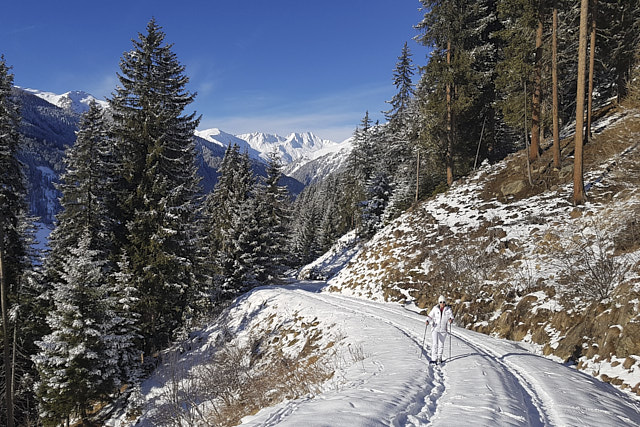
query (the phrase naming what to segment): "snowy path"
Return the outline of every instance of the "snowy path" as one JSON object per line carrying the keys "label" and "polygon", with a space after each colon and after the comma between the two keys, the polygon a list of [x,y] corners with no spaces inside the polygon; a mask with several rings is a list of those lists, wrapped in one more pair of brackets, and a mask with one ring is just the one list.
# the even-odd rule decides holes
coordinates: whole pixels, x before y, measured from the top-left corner
{"label": "snowy path", "polygon": [[[303,284],[299,286],[255,290],[253,297],[274,300],[285,300],[289,304],[312,312],[325,322],[337,325],[351,341],[362,349],[366,357],[363,361],[338,367],[336,374],[320,395],[282,403],[243,420],[243,425],[280,426],[415,426],[432,425],[541,426],[546,425],[579,426],[621,426],[640,425],[640,402],[610,386],[575,370],[528,352],[517,344],[454,327],[450,360],[442,367],[429,365],[424,357],[430,349],[430,332],[427,336],[424,355],[420,355],[425,329],[424,318],[395,304],[383,304],[319,291],[319,284]],[[445,356],[449,354],[449,342],[446,343]]]}

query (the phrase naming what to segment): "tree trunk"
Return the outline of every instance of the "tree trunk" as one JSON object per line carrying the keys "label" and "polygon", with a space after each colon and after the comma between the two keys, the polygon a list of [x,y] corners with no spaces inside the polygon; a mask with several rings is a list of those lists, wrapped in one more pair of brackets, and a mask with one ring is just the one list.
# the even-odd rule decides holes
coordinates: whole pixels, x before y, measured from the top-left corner
{"label": "tree trunk", "polygon": [[5,388],[5,402],[7,409],[7,427],[13,427],[14,423],[12,379],[11,338],[8,321],[8,306],[7,289],[8,285],[5,270],[4,229],[4,216],[0,211],[0,307],[2,319],[3,346],[4,360]]}
{"label": "tree trunk", "polygon": [[558,83],[557,46],[558,16],[557,1],[554,1],[553,13],[552,44],[552,99],[553,141],[553,161],[554,167],[559,169],[561,167],[560,152],[559,127]]}
{"label": "tree trunk", "polygon": [[540,133],[541,111],[542,85],[542,49],[543,25],[541,17],[539,15],[538,26],[536,32],[535,74],[534,75],[534,86],[532,100],[532,117],[531,140],[529,155],[529,160],[534,161],[538,158],[540,151]]}
{"label": "tree trunk", "polygon": [[581,7],[579,37],[577,90],[576,99],[576,120],[575,143],[574,161],[573,182],[574,186],[573,197],[573,201],[574,205],[579,205],[584,203],[586,199],[584,187],[583,172],[583,141],[584,111],[586,58],[588,6],[589,0],[581,0]]}
{"label": "tree trunk", "polygon": [[[447,133],[446,168],[447,180],[448,187],[453,184],[453,145],[452,106],[452,95],[451,84],[448,75],[448,80],[446,86],[446,99],[447,119],[446,123]],[[447,43],[447,53],[446,60],[449,68],[451,65],[451,43],[449,39]]]}
{"label": "tree trunk", "polygon": [[416,186],[415,201],[417,204],[419,197],[419,183],[420,163],[420,151],[418,148],[417,152],[416,171]]}
{"label": "tree trunk", "polygon": [[[524,125],[523,130],[524,128],[525,149],[527,149],[531,146],[529,146],[527,130],[527,107],[526,103],[527,95],[527,91],[526,80],[524,80],[524,98],[525,102],[524,109]],[[525,156],[527,161],[527,175],[530,186],[533,186],[533,182],[531,172],[531,161],[529,156]]]}
{"label": "tree trunk", "polygon": [[591,0],[592,11],[591,12],[591,24],[589,64],[589,77],[587,101],[587,116],[584,142],[588,143],[592,135],[591,129],[592,117],[592,103],[594,83],[594,70],[595,58],[596,36],[596,30],[597,22],[596,24],[597,0]]}

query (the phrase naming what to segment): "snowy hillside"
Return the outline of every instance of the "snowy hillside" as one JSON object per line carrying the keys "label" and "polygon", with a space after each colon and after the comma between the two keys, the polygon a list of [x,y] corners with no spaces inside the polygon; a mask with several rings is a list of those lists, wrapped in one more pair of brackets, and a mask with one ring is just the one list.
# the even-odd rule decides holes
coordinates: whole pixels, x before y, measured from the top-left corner
{"label": "snowy hillside", "polygon": [[[162,355],[159,367],[127,404],[110,407],[110,426],[177,424],[188,425],[313,426],[443,426],[458,425],[503,426],[640,426],[640,235],[636,224],[640,211],[640,112],[621,108],[599,121],[593,143],[587,145],[585,175],[590,201],[578,209],[569,204],[571,188],[570,156],[560,169],[549,168],[544,155],[534,168],[534,186],[527,185],[522,152],[496,165],[484,165],[476,174],[456,183],[450,190],[417,205],[365,243],[348,234],[327,253],[283,286],[260,287],[238,298],[217,320]],[[452,338],[446,343],[444,365],[428,364],[431,342],[424,315],[440,293],[447,296],[456,316]],[[611,275],[597,283],[581,265],[607,266]],[[571,147],[564,141],[563,153],[570,153]]]}
{"label": "snowy hillside", "polygon": [[[452,339],[446,343],[444,365],[429,365],[427,358],[431,345],[423,317],[415,312],[415,306],[375,302],[328,292],[324,282],[303,282],[281,287],[259,288],[238,299],[218,323],[190,337],[175,354],[165,354],[165,363],[142,387],[136,410],[141,417],[126,421],[126,410],[120,410],[107,424],[113,426],[137,425],[142,426],[166,425],[169,421],[184,425],[218,425],[221,421],[250,426],[440,426],[463,425],[490,426],[627,426],[640,424],[640,401],[590,376],[536,354],[520,344],[493,338],[454,326]],[[218,374],[233,369],[237,389],[231,393]]]}
{"label": "snowy hillside", "polygon": [[454,307],[460,326],[535,346],[538,352],[575,366],[586,373],[640,396],[640,227],[640,111],[618,108],[597,122],[593,140],[585,148],[585,186],[588,192],[588,203],[577,208],[572,205],[572,148],[569,141],[563,141],[564,162],[561,168],[552,168],[549,149],[533,164],[532,185],[528,184],[524,152],[517,153],[493,166],[486,165],[474,175],[458,182],[448,191],[418,205],[390,224],[365,245],[359,254],[329,282],[331,290],[381,301],[413,301],[423,309],[433,303],[434,295],[442,293],[455,300]]}
{"label": "snowy hillside", "polygon": [[81,91],[73,91],[67,92],[61,95],[34,89],[25,88],[24,90],[37,96],[56,106],[66,110],[71,111],[77,114],[81,114],[89,110],[90,101],[95,101],[105,109],[108,105],[106,101],[97,99],[88,93]]}

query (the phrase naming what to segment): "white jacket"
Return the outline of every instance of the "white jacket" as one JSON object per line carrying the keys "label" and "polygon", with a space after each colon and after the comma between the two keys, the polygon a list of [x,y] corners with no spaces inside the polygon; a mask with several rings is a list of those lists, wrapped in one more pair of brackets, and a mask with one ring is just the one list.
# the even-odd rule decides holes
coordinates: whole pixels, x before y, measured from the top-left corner
{"label": "white jacket", "polygon": [[427,316],[429,322],[433,328],[440,332],[447,332],[447,322],[454,319],[451,307],[446,306],[441,313],[440,306],[436,304]]}

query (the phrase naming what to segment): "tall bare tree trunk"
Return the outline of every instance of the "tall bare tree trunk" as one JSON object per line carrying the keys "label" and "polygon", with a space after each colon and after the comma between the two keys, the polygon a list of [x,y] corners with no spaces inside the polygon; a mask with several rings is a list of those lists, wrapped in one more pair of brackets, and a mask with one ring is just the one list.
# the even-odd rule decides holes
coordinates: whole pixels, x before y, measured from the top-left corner
{"label": "tall bare tree trunk", "polygon": [[417,204],[419,197],[419,186],[420,180],[419,182],[420,166],[420,151],[418,148],[417,152],[416,171],[416,186],[415,201]]}
{"label": "tall bare tree trunk", "polygon": [[558,69],[557,56],[558,50],[557,45],[558,17],[557,0],[556,0],[553,7],[552,40],[552,109],[553,131],[553,163],[555,168],[561,168],[560,151],[559,126],[559,113],[558,90]]}
{"label": "tall bare tree trunk", "polygon": [[581,0],[581,7],[579,37],[577,88],[576,101],[576,120],[575,143],[574,161],[573,182],[574,186],[573,197],[573,201],[574,205],[579,205],[584,203],[586,199],[583,176],[583,138],[584,116],[586,52],[588,24],[588,6],[589,0]]}
{"label": "tall bare tree trunk", "polygon": [[[527,127],[528,126],[527,121],[527,107],[526,103],[527,95],[527,91],[526,78],[523,83],[524,83],[524,101],[525,99],[524,106],[524,131],[525,149],[529,148],[528,136]],[[531,172],[531,161],[529,156],[525,156],[527,161],[527,175],[530,186],[533,186],[533,182]]]}
{"label": "tall bare tree trunk", "polygon": [[7,289],[8,285],[5,271],[4,224],[4,216],[0,210],[0,307],[2,320],[3,345],[5,384],[5,402],[7,409],[7,427],[14,427],[14,421],[13,393],[12,384],[12,380],[13,376],[12,371],[11,346],[12,347],[10,331],[8,321],[8,293]]}
{"label": "tall bare tree trunk", "polygon": [[529,155],[529,160],[534,161],[538,158],[540,151],[540,134],[541,112],[542,86],[542,50],[543,24],[539,11],[538,24],[536,32],[536,42],[535,65],[534,83],[532,103],[532,117],[531,140]]}
{"label": "tall bare tree trunk", "polygon": [[[446,124],[447,130],[447,140],[446,163],[447,183],[450,187],[453,183],[453,129],[452,120],[453,122],[452,113],[452,93],[451,82],[447,80],[446,89],[446,98],[447,120]],[[447,54],[446,59],[448,68],[451,66],[451,42],[450,39],[447,43]]]}
{"label": "tall bare tree trunk", "polygon": [[587,117],[584,141],[588,143],[592,135],[591,129],[592,119],[592,108],[594,81],[594,68],[595,60],[596,38],[596,33],[597,25],[596,21],[597,5],[597,0],[591,0],[591,24],[590,28],[591,32],[590,36],[589,63],[589,77],[587,101]]}

